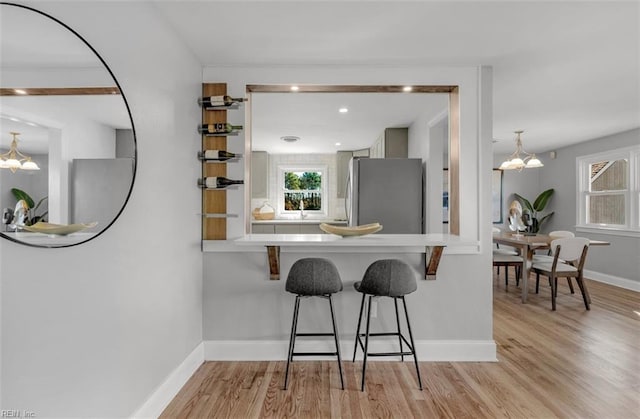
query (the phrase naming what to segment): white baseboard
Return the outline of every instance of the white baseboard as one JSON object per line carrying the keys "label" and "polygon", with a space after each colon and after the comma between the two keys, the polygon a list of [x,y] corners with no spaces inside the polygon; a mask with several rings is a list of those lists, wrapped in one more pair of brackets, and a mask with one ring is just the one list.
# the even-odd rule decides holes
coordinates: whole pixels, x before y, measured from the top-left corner
{"label": "white baseboard", "polygon": [[640,282],[631,280],[626,278],[619,277],[585,269],[584,274],[585,278],[619,287],[638,292],[640,292]]}
{"label": "white baseboard", "polygon": [[[496,362],[496,343],[492,340],[483,341],[471,340],[422,340],[416,342],[417,355],[420,361],[483,362]],[[233,360],[254,361],[264,360],[269,361],[276,361],[285,360],[288,352],[288,341],[204,341],[204,359],[208,361],[229,361]],[[332,338],[321,340],[304,340],[298,337],[295,350],[301,352],[327,352],[335,350]],[[398,351],[398,341],[385,339],[381,341],[376,338],[377,342],[370,341],[370,351]],[[354,347],[354,341],[341,341],[340,347],[343,360],[351,359]],[[395,360],[395,357],[372,357],[371,360],[381,361]],[[308,360],[335,359],[334,357],[322,357],[303,357]],[[358,359],[362,359],[362,351],[358,351]]]}
{"label": "white baseboard", "polygon": [[204,361],[204,344],[200,343],[175,370],[170,373],[169,375],[148,398],[143,404],[130,418],[158,418],[162,412],[200,366]]}

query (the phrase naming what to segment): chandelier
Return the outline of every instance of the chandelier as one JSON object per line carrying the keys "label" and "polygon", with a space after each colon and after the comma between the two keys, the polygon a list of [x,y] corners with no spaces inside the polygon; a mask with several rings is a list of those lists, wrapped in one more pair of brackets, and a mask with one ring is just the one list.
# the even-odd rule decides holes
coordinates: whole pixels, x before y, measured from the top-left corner
{"label": "chandelier", "polygon": [[498,169],[505,170],[521,170],[524,168],[538,168],[544,166],[534,153],[528,153],[523,149],[521,135],[525,131],[519,130],[514,132],[516,135],[516,151],[508,157],[501,165]]}
{"label": "chandelier", "polygon": [[37,164],[28,156],[18,151],[17,146],[18,142],[16,137],[21,133],[13,132],[9,132],[13,137],[10,147],[10,150],[6,153],[0,155],[0,168],[9,168],[14,174],[18,169],[27,170],[40,170]]}

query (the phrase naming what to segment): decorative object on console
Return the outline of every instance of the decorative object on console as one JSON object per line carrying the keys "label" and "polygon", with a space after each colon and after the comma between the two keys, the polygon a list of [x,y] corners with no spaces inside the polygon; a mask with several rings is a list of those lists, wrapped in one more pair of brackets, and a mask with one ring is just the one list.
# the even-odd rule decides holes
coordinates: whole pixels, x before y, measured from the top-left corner
{"label": "decorative object on console", "polygon": [[13,217],[15,222],[18,212],[24,211],[23,220],[20,226],[25,225],[31,225],[41,221],[46,221],[46,217],[49,211],[46,211],[40,215],[35,215],[38,209],[44,201],[49,197],[45,197],[39,200],[36,204],[29,194],[17,188],[12,188],[11,192],[17,201]]}
{"label": "decorative object on console", "polygon": [[9,151],[3,154],[0,154],[0,168],[9,168],[13,174],[19,169],[24,170],[40,170],[39,166],[28,156],[20,152],[17,148],[18,143],[17,136],[21,134],[17,132],[9,132],[12,136],[12,140]]}
{"label": "decorative object on console", "polygon": [[552,196],[554,192],[553,188],[543,191],[538,197],[537,197],[532,205],[527,199],[516,193],[514,194],[517,199],[525,208],[522,214],[522,219],[527,226],[527,233],[538,233],[543,225],[554,213],[553,211],[541,218],[538,218],[538,213],[543,211]]}
{"label": "decorative object on console", "polygon": [[527,227],[523,224],[522,217],[522,208],[521,204],[517,201],[513,201],[510,206],[509,213],[509,230],[514,231],[516,236],[521,236],[520,231],[526,231]]}
{"label": "decorative object on console", "polygon": [[516,150],[501,164],[500,169],[503,170],[518,170],[520,171],[524,168],[538,168],[544,166],[540,160],[536,157],[535,153],[529,153],[524,150],[522,145],[521,134],[525,131],[519,130],[514,132],[516,135]]}

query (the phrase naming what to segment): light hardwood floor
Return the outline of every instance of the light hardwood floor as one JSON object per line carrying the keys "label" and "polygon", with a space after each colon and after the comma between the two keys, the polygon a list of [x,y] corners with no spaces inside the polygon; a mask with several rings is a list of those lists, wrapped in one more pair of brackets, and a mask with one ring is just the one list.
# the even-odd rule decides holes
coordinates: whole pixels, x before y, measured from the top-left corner
{"label": "light hardwood floor", "polygon": [[557,311],[552,313],[548,283],[541,283],[540,295],[533,294],[535,279],[532,275],[528,304],[520,304],[520,290],[511,283],[506,292],[502,274],[499,280],[494,279],[494,338],[498,346],[498,363],[479,363],[423,362],[420,366],[425,390],[418,391],[413,362],[370,362],[367,369],[367,392],[359,392],[360,363],[344,362],[346,391],[341,391],[335,361],[295,361],[288,391],[281,390],[285,362],[206,362],[197,371],[162,414],[164,418],[201,418],[208,417],[231,418],[327,418],[331,417],[360,418],[384,417],[415,418],[640,418],[640,294],[592,281],[586,281],[592,297],[592,311],[585,311],[580,293],[570,295],[565,279],[560,281]]}

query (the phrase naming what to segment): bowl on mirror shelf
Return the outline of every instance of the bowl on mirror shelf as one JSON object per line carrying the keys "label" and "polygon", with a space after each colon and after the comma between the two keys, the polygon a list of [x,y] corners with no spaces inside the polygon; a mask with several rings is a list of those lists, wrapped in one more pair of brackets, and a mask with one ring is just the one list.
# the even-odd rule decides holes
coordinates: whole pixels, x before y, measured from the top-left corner
{"label": "bowl on mirror shelf", "polygon": [[323,231],[327,233],[338,235],[342,237],[350,237],[361,236],[375,233],[382,230],[383,226],[378,223],[374,223],[352,227],[347,227],[331,225],[332,224],[320,223],[319,228]]}
{"label": "bowl on mirror shelf", "polygon": [[58,224],[43,222],[39,222],[35,224],[28,226],[24,226],[23,229],[27,231],[45,234],[50,235],[58,235],[60,236],[67,235],[87,229],[97,226],[98,222],[87,223],[67,224],[69,225],[62,224]]}

